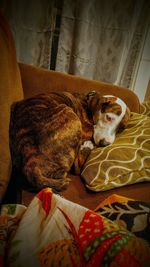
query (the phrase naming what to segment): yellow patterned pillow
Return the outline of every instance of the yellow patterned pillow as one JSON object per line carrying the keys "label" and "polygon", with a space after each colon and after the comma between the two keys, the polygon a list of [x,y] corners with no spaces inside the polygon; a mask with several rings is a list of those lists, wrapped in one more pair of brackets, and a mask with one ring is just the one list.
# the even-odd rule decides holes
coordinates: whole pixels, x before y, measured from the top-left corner
{"label": "yellow patterned pillow", "polygon": [[140,109],[140,113],[144,115],[150,116],[150,101],[146,101],[142,103],[141,102]]}
{"label": "yellow patterned pillow", "polygon": [[140,182],[145,181],[150,181],[150,117],[142,114],[132,113],[132,117],[128,126],[122,133],[118,134],[115,141],[112,145],[102,148],[95,148],[91,153],[85,164],[81,175],[84,179],[88,188],[94,191],[105,191],[110,189]]}

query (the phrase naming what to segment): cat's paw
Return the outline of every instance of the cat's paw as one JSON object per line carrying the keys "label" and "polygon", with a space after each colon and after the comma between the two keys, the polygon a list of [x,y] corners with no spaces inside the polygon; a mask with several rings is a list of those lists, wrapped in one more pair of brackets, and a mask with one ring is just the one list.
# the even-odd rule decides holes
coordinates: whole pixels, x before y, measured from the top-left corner
{"label": "cat's paw", "polygon": [[85,141],[83,144],[82,146],[81,144],[81,150],[83,150],[85,148],[89,148],[91,151],[94,147],[94,146],[92,142],[93,141],[87,140],[89,141]]}

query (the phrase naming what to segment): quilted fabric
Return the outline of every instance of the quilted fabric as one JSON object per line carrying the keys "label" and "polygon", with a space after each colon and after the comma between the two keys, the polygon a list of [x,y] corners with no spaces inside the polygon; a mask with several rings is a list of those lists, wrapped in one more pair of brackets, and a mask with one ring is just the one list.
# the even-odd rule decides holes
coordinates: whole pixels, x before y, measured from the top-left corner
{"label": "quilted fabric", "polygon": [[0,220],[1,241],[0,244],[0,266],[17,267],[31,266],[35,267],[44,266],[42,267],[75,266],[111,266],[119,267],[132,266],[137,267],[150,265],[150,248],[147,242],[135,237],[136,236],[127,231],[122,227],[95,212],[66,200],[59,196],[54,194],[47,188],[38,193],[27,208],[17,205],[6,205],[2,206]]}
{"label": "quilted fabric", "polygon": [[100,203],[96,210],[98,212],[102,215],[111,220],[116,222],[117,224],[121,225],[127,229],[132,232],[137,236],[142,238],[146,240],[150,243],[150,203],[148,203],[141,201],[130,199],[117,195],[113,194],[105,200],[104,201]]}
{"label": "quilted fabric", "polygon": [[82,176],[84,179],[88,188],[94,191],[105,191],[117,187],[121,187],[130,184],[132,184],[144,181],[150,181],[150,121],[150,117],[146,114],[149,113],[149,108],[150,106],[148,102],[147,104],[142,106],[143,112],[147,115],[132,113],[132,116],[128,126],[122,133],[118,134],[115,141],[112,145],[102,148],[95,148],[91,153],[85,164],[82,172]]}

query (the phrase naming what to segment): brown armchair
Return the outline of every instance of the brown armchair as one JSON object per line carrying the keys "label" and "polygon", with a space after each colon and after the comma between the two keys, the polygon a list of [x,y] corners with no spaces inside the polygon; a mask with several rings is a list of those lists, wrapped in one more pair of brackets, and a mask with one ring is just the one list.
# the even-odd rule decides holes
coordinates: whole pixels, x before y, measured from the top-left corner
{"label": "brown armchair", "polygon": [[[90,80],[83,78],[35,67],[24,64],[17,63],[14,45],[11,33],[7,24],[7,23],[1,15],[0,20],[0,48],[1,52],[0,75],[1,79],[0,86],[0,102],[1,116],[0,135],[1,139],[0,154],[0,197],[1,201],[8,202],[20,201],[25,204],[28,205],[34,195],[24,191],[21,192],[21,198],[16,198],[19,192],[13,179],[10,179],[11,175],[11,162],[9,148],[9,129],[10,107],[13,102],[24,97],[26,98],[42,92],[59,91],[71,91],[88,92],[94,90],[99,91],[103,94],[111,94],[116,95],[123,99],[127,104],[132,112],[139,112],[140,106],[139,99],[131,90],[103,82]],[[150,201],[150,183],[142,183],[111,190],[106,192],[94,193],[87,190],[83,182],[79,176],[74,176],[70,174],[71,182],[67,190],[62,192],[62,196],[77,203],[93,209],[98,205],[100,201],[104,199],[111,194],[116,193],[128,197],[146,201]],[[5,193],[7,188],[7,193]]]}

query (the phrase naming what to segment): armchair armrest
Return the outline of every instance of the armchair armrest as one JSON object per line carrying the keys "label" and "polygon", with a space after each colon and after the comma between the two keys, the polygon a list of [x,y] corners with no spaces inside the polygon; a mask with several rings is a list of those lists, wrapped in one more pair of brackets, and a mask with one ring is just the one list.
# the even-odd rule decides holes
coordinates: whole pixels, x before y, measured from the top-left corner
{"label": "armchair armrest", "polygon": [[21,76],[24,93],[25,98],[41,93],[48,93],[51,91],[64,91],[83,92],[83,93],[95,90],[96,91],[101,92],[102,95],[111,94],[120,97],[127,104],[131,111],[139,113],[140,109],[140,105],[139,100],[135,93],[129,89],[125,88],[115,85],[94,80],[90,80],[85,78],[68,74],[61,73],[59,72],[36,67],[30,65],[19,63],[19,65]]}

